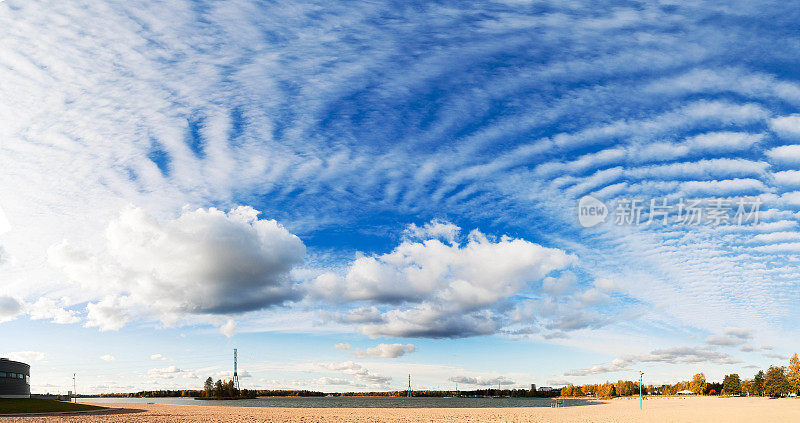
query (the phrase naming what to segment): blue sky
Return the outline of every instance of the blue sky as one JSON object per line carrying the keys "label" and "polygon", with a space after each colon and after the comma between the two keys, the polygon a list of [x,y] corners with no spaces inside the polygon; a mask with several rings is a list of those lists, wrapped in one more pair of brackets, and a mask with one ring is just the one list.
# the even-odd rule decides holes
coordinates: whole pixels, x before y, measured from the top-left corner
{"label": "blue sky", "polygon": [[[233,348],[239,348],[246,387],[340,390],[399,389],[412,372],[419,387],[557,385],[633,378],[643,368],[654,382],[669,382],[702,371],[714,379],[734,371],[746,376],[793,353],[797,319],[800,188],[800,85],[797,81],[797,10],[782,2],[587,2],[505,1],[483,2],[216,2],[194,1],[62,2],[0,1],[0,175],[0,205],[10,230],[0,232],[0,327],[5,339],[0,353],[32,362],[34,391],[67,391],[73,371],[80,373],[83,392],[104,392],[199,386],[207,375],[225,377]],[[760,220],[740,225],[614,225],[615,206],[625,198],[678,200],[758,199]],[[576,205],[587,194],[605,203],[611,215],[604,223],[588,228],[578,224]]]}

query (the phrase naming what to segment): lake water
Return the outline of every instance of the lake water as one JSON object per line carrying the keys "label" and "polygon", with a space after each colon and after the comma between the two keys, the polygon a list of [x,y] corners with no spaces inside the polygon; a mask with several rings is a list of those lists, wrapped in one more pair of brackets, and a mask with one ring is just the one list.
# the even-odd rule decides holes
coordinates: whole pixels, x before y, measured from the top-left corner
{"label": "lake water", "polygon": [[[552,399],[546,398],[449,398],[403,397],[261,397],[256,399],[229,401],[215,401],[195,400],[191,398],[78,398],[79,402],[114,403],[148,403],[182,405],[234,406],[257,407],[316,408],[484,408],[507,407],[549,407]],[[564,401],[564,406],[572,406],[591,405],[593,401],[577,399],[568,399]]]}

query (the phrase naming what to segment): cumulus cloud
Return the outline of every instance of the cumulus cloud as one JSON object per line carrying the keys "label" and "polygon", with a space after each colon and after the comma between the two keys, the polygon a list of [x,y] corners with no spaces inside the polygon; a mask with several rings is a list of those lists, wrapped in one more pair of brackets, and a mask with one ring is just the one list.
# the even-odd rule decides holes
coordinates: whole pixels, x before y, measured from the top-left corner
{"label": "cumulus cloud", "polygon": [[438,220],[433,220],[420,227],[413,223],[407,226],[404,232],[404,236],[411,239],[425,240],[430,239],[439,239],[447,241],[451,244],[455,243],[460,233],[461,229],[460,227],[450,222]]}
{"label": "cumulus cloud", "polygon": [[126,325],[131,319],[128,309],[130,302],[130,297],[113,297],[109,296],[98,302],[87,304],[87,316],[84,326],[89,327],[96,327],[101,331],[118,330]]}
{"label": "cumulus cloud", "polygon": [[351,263],[345,275],[325,274],[317,278],[310,289],[316,296],[333,300],[364,301],[395,306],[377,316],[373,313],[369,316],[375,321],[361,325],[361,331],[371,336],[426,337],[438,338],[472,336],[493,333],[499,329],[500,322],[495,310],[497,306],[522,290],[541,280],[553,271],[564,269],[575,261],[575,257],[557,249],[548,248],[523,240],[504,236],[494,241],[475,229],[469,234],[467,242],[446,244],[435,238],[418,241],[405,240],[391,252],[383,255],[359,256]]}
{"label": "cumulus cloud", "polygon": [[229,319],[222,325],[221,325],[219,330],[221,334],[222,334],[229,338],[233,336],[236,332],[236,327],[237,325],[235,321],[231,319]]}
{"label": "cumulus cloud", "polygon": [[152,354],[150,357],[151,360],[166,360],[168,359],[161,354]]}
{"label": "cumulus cloud", "polygon": [[354,350],[353,355],[358,358],[397,358],[416,351],[416,347],[412,344],[408,344],[404,345],[399,343],[389,344],[383,344],[383,343],[373,347],[362,350]]}
{"label": "cumulus cloud", "polygon": [[23,308],[22,304],[14,298],[9,296],[0,296],[0,323],[14,319],[16,316],[20,314]]}
{"label": "cumulus cloud", "polygon": [[339,343],[334,346],[335,349],[345,351],[349,350],[353,347],[350,344],[346,343]]}
{"label": "cumulus cloud", "polygon": [[100,356],[100,359],[107,362],[115,361],[116,359],[113,355],[109,354],[105,354],[105,355]]}
{"label": "cumulus cloud", "polygon": [[75,310],[70,310],[65,308],[66,304],[64,300],[57,300],[45,297],[41,297],[34,303],[26,306],[26,310],[30,318],[34,320],[45,319],[58,324],[70,324],[80,322],[80,318]]}
{"label": "cumulus cloud", "polygon": [[130,319],[124,317],[126,307],[147,308],[149,312],[169,324],[186,314],[222,314],[239,313],[277,305],[299,298],[289,271],[304,260],[305,245],[274,220],[259,220],[257,211],[249,207],[238,207],[227,213],[214,209],[185,210],[177,219],[161,222],[139,209],[129,209],[109,225],[106,234],[107,243],[104,250],[95,255],[66,243],[53,246],[50,250],[50,261],[74,281],[110,293],[107,299],[88,306],[90,326],[97,326],[103,329],[118,329]]}

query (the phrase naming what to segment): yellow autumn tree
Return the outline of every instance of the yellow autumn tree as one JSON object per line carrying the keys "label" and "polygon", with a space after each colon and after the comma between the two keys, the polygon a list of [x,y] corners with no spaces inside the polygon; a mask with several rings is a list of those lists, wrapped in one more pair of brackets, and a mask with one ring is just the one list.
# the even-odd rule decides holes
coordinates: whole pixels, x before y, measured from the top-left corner
{"label": "yellow autumn tree", "polygon": [[697,373],[693,378],[689,385],[689,389],[696,394],[700,395],[704,394],[707,386],[706,379],[704,373]]}
{"label": "yellow autumn tree", "polygon": [[791,358],[789,362],[789,366],[787,370],[787,377],[789,382],[790,388],[790,392],[800,394],[800,360],[796,352]]}

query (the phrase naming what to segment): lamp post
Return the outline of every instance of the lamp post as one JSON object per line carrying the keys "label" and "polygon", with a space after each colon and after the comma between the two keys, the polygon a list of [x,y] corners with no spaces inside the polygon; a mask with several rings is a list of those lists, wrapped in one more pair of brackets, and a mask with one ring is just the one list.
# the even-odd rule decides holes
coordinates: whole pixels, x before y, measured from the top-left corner
{"label": "lamp post", "polygon": [[640,382],[639,386],[640,402],[640,411],[642,408],[642,386],[643,376],[643,372],[640,371]]}

